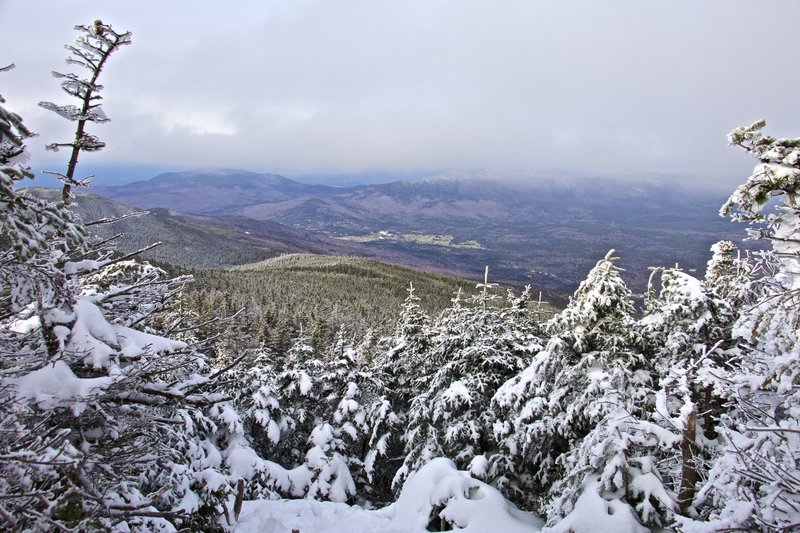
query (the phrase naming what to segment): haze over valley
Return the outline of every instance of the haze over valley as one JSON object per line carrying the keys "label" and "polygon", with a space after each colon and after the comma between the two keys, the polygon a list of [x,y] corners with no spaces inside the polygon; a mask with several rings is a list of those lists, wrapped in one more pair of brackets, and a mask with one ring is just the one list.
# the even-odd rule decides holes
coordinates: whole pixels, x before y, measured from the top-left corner
{"label": "haze over valley", "polygon": [[[307,232],[296,236],[296,248],[366,256],[477,278],[488,264],[494,280],[564,293],[573,291],[590,267],[611,248],[616,248],[626,270],[625,277],[638,292],[644,290],[650,267],[679,265],[687,271],[702,272],[710,256],[710,245],[721,239],[743,240],[743,227],[717,215],[726,196],[716,191],[659,177],[646,179],[544,177],[521,173],[455,172],[423,178],[360,186],[338,187],[305,184],[277,175],[218,169],[169,173],[117,187],[94,187],[89,191],[132,206],[164,209],[187,220],[233,229],[245,235],[269,238],[278,224]],[[302,244],[312,237],[320,242]]]}

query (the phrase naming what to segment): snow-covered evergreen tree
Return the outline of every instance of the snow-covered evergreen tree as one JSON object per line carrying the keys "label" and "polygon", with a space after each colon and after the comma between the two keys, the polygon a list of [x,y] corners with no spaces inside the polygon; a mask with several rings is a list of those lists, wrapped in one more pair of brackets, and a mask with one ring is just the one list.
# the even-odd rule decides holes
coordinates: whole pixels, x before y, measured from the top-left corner
{"label": "snow-covered evergreen tree", "polygon": [[323,362],[310,344],[310,338],[302,331],[300,336],[294,341],[287,354],[283,371],[277,375],[274,388],[285,417],[285,433],[281,438],[281,446],[275,450],[274,460],[288,468],[302,464],[307,442],[317,422],[317,412],[322,401],[321,386],[321,377],[324,370]]}
{"label": "snow-covered evergreen tree", "polygon": [[60,116],[76,123],[75,135],[73,141],[62,143],[50,143],[46,149],[57,151],[61,148],[70,148],[70,156],[65,173],[59,175],[64,184],[62,198],[63,202],[69,202],[71,187],[83,184],[74,177],[80,153],[102,150],[105,145],[98,137],[85,131],[88,123],[104,123],[110,120],[102,109],[100,93],[104,87],[97,82],[111,55],[122,47],[131,44],[131,32],[117,32],[109,25],[96,19],[91,25],[78,25],[74,27],[80,34],[73,45],[66,45],[70,55],[65,62],[85,69],[87,78],[71,72],[67,73],[53,72],[53,76],[61,80],[61,86],[64,92],[78,100],[78,105],[58,105],[51,102],[40,102],[40,106],[56,113]]}
{"label": "snow-covered evergreen tree", "polygon": [[[63,204],[40,200],[14,187],[15,183],[33,176],[24,165],[24,138],[29,135],[19,117],[0,107],[0,201],[3,231],[0,302],[0,471],[0,518],[11,530],[86,530],[135,528],[169,531],[180,527],[211,528],[230,488],[218,442],[226,437],[220,426],[235,421],[224,396],[215,391],[215,381],[223,373],[213,369],[199,351],[202,346],[163,336],[165,323],[157,316],[190,278],[168,279],[161,270],[135,262],[91,242],[82,223]],[[80,80],[66,75],[70,89],[78,93],[85,89]],[[81,133],[73,146],[82,149],[92,140]],[[76,120],[99,111],[93,106]],[[95,24],[95,31],[111,31],[109,27]]]}
{"label": "snow-covered evergreen tree", "polygon": [[631,294],[619,275],[620,269],[613,263],[612,250],[592,271],[571,300],[569,306],[548,325],[553,335],[549,345],[556,357],[567,358],[561,362],[549,396],[546,414],[559,441],[567,443],[567,450],[554,461],[564,471],[550,488],[550,501],[546,509],[549,523],[554,524],[570,514],[583,498],[592,498],[608,507],[608,514],[615,512],[630,513],[645,525],[663,525],[668,522],[675,500],[664,480],[654,456],[658,447],[665,444],[659,431],[648,424],[648,413],[653,400],[653,365],[642,355],[642,340],[635,327]]}
{"label": "snow-covered evergreen tree", "polygon": [[[252,462],[260,467],[240,472],[247,481],[244,496],[249,499],[266,498],[273,496],[279,490],[288,491],[288,480],[277,464],[272,465],[288,431],[288,422],[282,408],[275,388],[277,379],[273,364],[273,357],[266,351],[245,358],[231,371],[229,379],[222,389],[233,398],[233,403],[241,419],[241,427],[231,426],[239,431],[232,431],[228,439],[229,447],[241,448],[240,451],[256,453],[261,460]],[[265,460],[272,460],[269,465],[265,465]]]}
{"label": "snow-covered evergreen tree", "polygon": [[764,258],[775,267],[775,274],[765,276],[753,286],[754,305],[744,310],[734,328],[734,334],[740,341],[741,357],[729,385],[734,408],[724,418],[725,450],[712,469],[697,498],[698,510],[703,521],[682,520],[682,527],[688,531],[713,531],[725,529],[758,529],[766,531],[791,530],[800,526],[800,485],[797,474],[800,455],[800,346],[798,342],[800,271],[800,210],[796,202],[800,189],[800,139],[777,139],[760,132],[766,123],[760,121],[750,126],[736,129],[729,136],[731,143],[741,147],[759,160],[750,178],[737,189],[721,209],[721,214],[759,226],[750,230],[751,235],[771,241],[773,251]]}
{"label": "snow-covered evergreen tree", "polygon": [[716,243],[711,247],[712,257],[708,263],[704,280],[705,287],[714,297],[722,299],[735,311],[744,307],[750,302],[751,289],[750,285],[754,278],[753,266],[748,255],[742,256],[741,252],[732,241],[721,241]]}
{"label": "snow-covered evergreen tree", "polygon": [[562,473],[555,460],[568,450],[573,440],[586,434],[588,426],[580,420],[585,405],[575,406],[576,384],[586,377],[598,354],[624,352],[634,345],[633,315],[634,311],[631,294],[622,280],[610,251],[608,257],[600,261],[578,288],[567,307],[546,324],[546,331],[552,335],[544,350],[536,354],[527,368],[502,386],[493,401],[504,414],[505,422],[496,427],[497,436],[501,441],[504,453],[509,454],[522,469],[518,474],[519,489],[530,497],[550,486]]}
{"label": "snow-covered evergreen tree", "polygon": [[301,333],[287,354],[283,369],[275,378],[274,386],[268,389],[276,395],[269,412],[271,416],[280,411],[280,426],[273,426],[274,416],[270,420],[270,427],[280,430],[276,443],[262,459],[276,462],[288,471],[289,487],[278,486],[286,496],[348,501],[358,497],[386,500],[385,488],[377,492],[373,481],[386,477],[385,468],[380,462],[387,452],[387,443],[398,422],[381,381],[356,361],[357,351],[343,330],[325,355],[319,355],[311,345],[309,337]]}
{"label": "snow-covered evergreen tree", "polygon": [[[677,269],[657,269],[661,274],[661,290],[658,298],[652,298],[647,304],[648,314],[639,322],[647,345],[646,350],[660,378],[652,420],[663,429],[662,438],[668,444],[671,439],[674,445],[665,447],[659,454],[660,461],[671,479],[666,480],[677,494],[680,510],[685,513],[691,509],[698,484],[707,471],[709,462],[716,452],[717,424],[722,413],[726,391],[724,377],[738,354],[731,341],[731,329],[734,318],[734,311],[727,302],[706,289],[705,283]],[[718,258],[712,260],[712,278],[725,282]]]}
{"label": "snow-covered evergreen tree", "polygon": [[375,503],[389,503],[393,497],[392,484],[396,471],[402,460],[402,435],[404,418],[402,413],[396,412],[389,396],[391,391],[383,383],[376,383],[375,390],[371,395],[370,401],[365,402],[367,435],[363,438],[362,450],[367,450],[363,457],[363,469],[360,476],[366,478],[363,491],[364,497]]}
{"label": "snow-covered evergreen tree", "polygon": [[[19,192],[15,187],[19,182],[34,177],[27,163],[24,141],[33,134],[25,127],[21,117],[7,110],[0,95],[0,226],[2,230],[2,260],[0,264],[0,317],[0,339],[3,355],[0,368],[4,382],[0,388],[3,430],[0,434],[2,478],[0,493],[5,497],[2,506],[2,518],[10,530],[38,526],[43,529],[53,520],[47,507],[66,508],[69,504],[63,496],[72,488],[63,473],[79,461],[80,453],[69,439],[71,430],[56,426],[34,431],[38,413],[17,400],[16,387],[10,380],[40,370],[51,355],[57,355],[58,339],[41,327],[50,309],[68,299],[63,271],[55,263],[61,254],[50,254],[51,246],[57,239],[72,246],[82,246],[85,233],[63,206],[42,201]],[[11,70],[12,65],[1,70]]]}
{"label": "snow-covered evergreen tree", "polygon": [[[158,335],[148,321],[187,280],[167,280],[159,269],[122,262],[105,253],[94,259],[85,259],[93,251],[87,242],[76,244],[47,229],[40,237],[48,247],[34,255],[24,242],[25,257],[7,248],[2,273],[5,301],[0,339],[3,349],[3,420],[4,450],[2,491],[10,508],[5,518],[14,528],[63,526],[101,528],[123,521],[132,526],[168,528],[192,517],[201,521],[217,514],[215,508],[227,490],[224,476],[218,473],[220,453],[213,444],[215,428],[207,410],[225,398],[209,393],[211,368],[193,346]],[[37,202],[23,201],[24,212],[12,208],[5,215],[18,228],[33,206],[43,205],[51,214],[61,208]],[[102,292],[98,280],[114,279]],[[13,189],[6,206],[18,204]]]}
{"label": "snow-covered evergreen tree", "polygon": [[355,361],[355,350],[347,340],[345,332],[340,330],[324,364],[326,369],[320,377],[321,391],[317,423],[311,433],[309,440],[310,447],[305,456],[305,465],[311,474],[306,496],[341,502],[350,500],[357,494],[354,473],[362,467],[358,447],[361,437],[367,432],[365,407],[361,403],[362,392],[359,386],[361,381]]}
{"label": "snow-covered evergreen tree", "polygon": [[403,305],[393,334],[381,340],[376,348],[377,366],[382,373],[395,410],[403,413],[407,411],[413,398],[420,392],[418,379],[424,372],[428,358],[427,354],[432,338],[430,319],[421,309],[419,297],[415,294],[413,284],[408,287],[408,295]]}
{"label": "snow-covered evergreen tree", "polygon": [[[405,437],[407,454],[403,465],[397,473],[396,482],[401,481],[436,456],[448,457],[463,468],[469,467],[478,476],[488,475],[488,457],[497,451],[493,430],[497,416],[491,404],[492,397],[500,385],[517,373],[525,366],[526,360],[540,346],[534,323],[528,321],[524,303],[529,295],[514,300],[509,308],[488,306],[490,293],[484,290],[479,293],[476,307],[464,307],[457,296],[452,307],[441,314],[434,325],[433,347],[429,353],[430,363],[437,369],[430,378],[424,377],[427,386],[413,401],[409,415]],[[478,288],[491,289],[486,279]]]}
{"label": "snow-covered evergreen tree", "polygon": [[515,467],[504,491],[516,500],[546,512],[551,525],[568,516],[586,490],[590,490],[609,506],[618,505],[634,507],[640,520],[655,524],[660,522],[663,511],[671,507],[670,495],[661,484],[660,475],[650,456],[658,441],[642,429],[642,422],[652,398],[652,369],[641,353],[641,340],[635,328],[632,296],[622,280],[612,251],[596,265],[579,287],[565,309],[545,326],[551,337],[544,350],[538,353],[524,371],[504,384],[492,400],[506,419],[494,428],[501,445],[501,457]]}

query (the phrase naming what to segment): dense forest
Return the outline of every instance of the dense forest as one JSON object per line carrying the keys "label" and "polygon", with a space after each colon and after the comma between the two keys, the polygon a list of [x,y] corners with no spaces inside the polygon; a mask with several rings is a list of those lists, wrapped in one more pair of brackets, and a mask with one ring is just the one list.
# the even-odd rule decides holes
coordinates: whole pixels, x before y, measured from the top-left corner
{"label": "dense forest", "polygon": [[[502,291],[487,277],[470,290],[457,290],[445,306],[425,304],[426,293],[405,281],[385,290],[381,267],[304,263],[293,286],[345,307],[346,296],[322,294],[312,280],[349,269],[349,281],[404,295],[390,329],[344,324],[332,336],[313,338],[314,328],[297,327],[278,343],[273,330],[258,334],[241,315],[224,313],[248,301],[192,305],[206,293],[184,291],[191,275],[168,276],[166,271],[90,238],[87,226],[70,211],[78,154],[104,146],[86,127],[103,121],[97,77],[106,59],[131,38],[98,21],[80,29],[72,61],[89,72],[89,78],[61,73],[62,86],[80,105],[43,105],[78,123],[75,140],[55,145],[71,152],[61,200],[45,200],[18,188],[34,177],[26,163],[24,141],[32,135],[19,116],[0,106],[0,283],[0,521],[11,531],[139,530],[144,531],[221,530],[235,526],[243,500],[304,498],[373,506],[388,504],[427,466],[446,458],[454,468],[468,473],[460,486],[438,492],[423,510],[430,531],[469,526],[456,504],[483,486],[491,486],[519,507],[541,515],[550,531],[637,531],[666,527],[681,531],[796,530],[800,525],[800,414],[798,338],[800,139],[777,139],[762,133],[763,121],[734,131],[728,139],[759,160],[753,173],[722,207],[721,214],[752,224],[751,235],[772,243],[772,251],[747,256],[726,240],[716,244],[702,279],[676,268],[654,268],[642,308],[637,310],[613,250],[597,262],[563,310],[548,318],[541,315],[528,291]],[[207,286],[228,298],[228,273],[198,274]],[[281,296],[275,293],[276,305],[260,302],[274,324],[282,319]],[[253,267],[248,283],[276,285]],[[296,320],[296,309],[283,320]]]}
{"label": "dense forest", "polygon": [[[267,346],[280,355],[288,349],[290,341],[305,332],[315,350],[325,350],[341,333],[354,339],[363,338],[375,339],[390,333],[410,287],[424,297],[420,302],[421,309],[431,316],[449,307],[457,291],[465,293],[475,288],[475,282],[451,276],[429,273],[405,267],[360,258],[301,254],[289,254],[261,262],[228,269],[178,269],[166,266],[172,273],[191,273],[194,281],[181,296],[180,304],[183,309],[209,319],[218,315],[227,316],[239,313],[236,322],[237,334],[226,328],[224,336],[226,343],[239,343],[239,348]],[[541,319],[552,316],[557,310],[537,296],[536,303],[531,303],[529,313]]]}

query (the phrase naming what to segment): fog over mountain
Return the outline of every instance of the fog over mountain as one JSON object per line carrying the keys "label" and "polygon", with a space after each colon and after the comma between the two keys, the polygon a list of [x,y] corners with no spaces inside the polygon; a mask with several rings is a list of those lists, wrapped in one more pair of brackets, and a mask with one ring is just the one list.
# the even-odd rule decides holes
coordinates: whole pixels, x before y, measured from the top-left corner
{"label": "fog over mountain", "polygon": [[[669,173],[735,186],[751,167],[747,158],[727,146],[725,135],[734,128],[765,117],[776,135],[790,135],[800,118],[794,90],[800,81],[797,69],[790,68],[800,41],[793,22],[800,16],[800,2],[763,3],[734,0],[647,2],[632,0],[510,1],[499,8],[494,3],[440,0],[324,2],[240,1],[222,8],[214,3],[143,0],[133,3],[92,0],[6,0],[0,3],[0,64],[17,63],[17,70],[3,77],[3,94],[41,137],[29,143],[37,165],[58,169],[58,158],[42,149],[45,144],[70,138],[70,126],[36,106],[39,101],[59,101],[61,95],[49,72],[63,68],[63,44],[72,40],[71,25],[99,18],[133,34],[134,44],[104,71],[105,111],[112,121],[96,131],[113,149],[94,156],[94,164],[116,165],[149,164],[161,171],[209,166],[261,169],[302,177],[367,173],[387,173],[454,168],[562,168],[597,174]],[[765,72],[778,83],[759,83]],[[758,46],[745,44],[755,32]]]}

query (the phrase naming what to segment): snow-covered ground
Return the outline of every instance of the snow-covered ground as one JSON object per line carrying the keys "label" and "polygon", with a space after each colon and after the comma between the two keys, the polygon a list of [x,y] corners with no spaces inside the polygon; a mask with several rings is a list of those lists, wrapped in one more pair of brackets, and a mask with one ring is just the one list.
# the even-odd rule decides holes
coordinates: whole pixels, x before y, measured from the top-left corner
{"label": "snow-covered ground", "polygon": [[230,529],[236,533],[288,533],[295,530],[305,533],[377,533],[424,532],[432,516],[447,520],[454,531],[473,532],[535,533],[541,531],[542,521],[533,515],[520,511],[505,499],[497,490],[478,480],[471,478],[467,472],[458,471],[450,460],[440,458],[430,462],[406,482],[396,502],[384,509],[368,510],[340,503],[305,500],[251,501],[244,503],[238,522]]}
{"label": "snow-covered ground", "polygon": [[245,501],[239,520],[232,529],[235,533],[288,533],[295,530],[305,533],[360,533],[364,532],[387,533],[418,531],[377,512],[349,506],[347,504],[309,500],[286,500],[268,501]]}
{"label": "snow-covered ground", "polygon": [[648,530],[639,524],[630,508],[615,499],[610,501],[600,497],[594,486],[579,499],[573,512],[553,528],[543,528],[543,521],[534,515],[519,510],[492,487],[470,476],[468,472],[458,470],[449,459],[439,458],[433,460],[408,479],[395,503],[382,509],[370,510],[348,504],[307,500],[245,501],[239,520],[228,529],[234,533],[289,533],[296,531],[303,533],[424,533],[431,520],[446,520],[444,529],[472,533],[552,533],[561,532],[590,533],[642,533]]}

